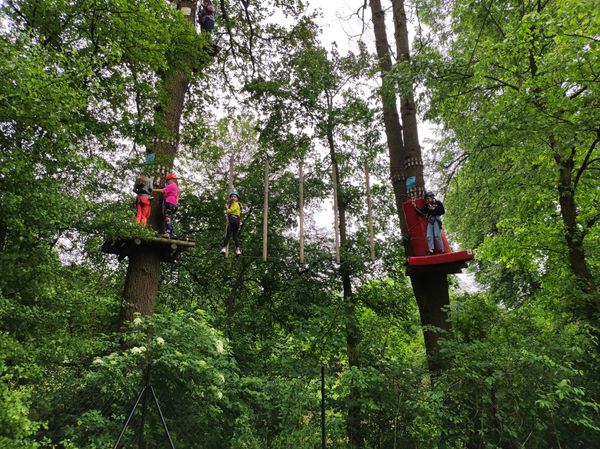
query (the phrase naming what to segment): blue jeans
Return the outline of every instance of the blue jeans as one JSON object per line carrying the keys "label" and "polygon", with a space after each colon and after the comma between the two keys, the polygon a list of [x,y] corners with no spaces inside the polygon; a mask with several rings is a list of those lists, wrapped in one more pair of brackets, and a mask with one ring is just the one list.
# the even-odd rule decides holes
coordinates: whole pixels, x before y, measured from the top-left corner
{"label": "blue jeans", "polygon": [[435,245],[439,252],[443,252],[444,248],[441,236],[441,227],[439,222],[436,218],[433,222],[429,222],[427,226],[427,238],[428,248],[430,252],[434,252],[434,239],[435,241]]}

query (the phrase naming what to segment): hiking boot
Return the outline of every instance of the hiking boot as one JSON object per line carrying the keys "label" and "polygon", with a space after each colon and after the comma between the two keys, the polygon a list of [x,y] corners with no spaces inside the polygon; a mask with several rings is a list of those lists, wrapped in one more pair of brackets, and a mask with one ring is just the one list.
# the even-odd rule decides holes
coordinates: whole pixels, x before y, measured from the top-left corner
{"label": "hiking boot", "polygon": [[236,248],[236,256],[240,256],[241,254],[241,250],[238,246],[238,248]]}
{"label": "hiking boot", "polygon": [[226,255],[227,251],[227,247],[223,247],[221,251],[220,250],[221,254]]}

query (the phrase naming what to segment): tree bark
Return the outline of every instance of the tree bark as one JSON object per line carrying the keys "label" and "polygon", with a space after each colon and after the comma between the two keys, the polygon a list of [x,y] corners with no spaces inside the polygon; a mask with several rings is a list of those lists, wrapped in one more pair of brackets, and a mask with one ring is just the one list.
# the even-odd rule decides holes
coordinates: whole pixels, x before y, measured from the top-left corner
{"label": "tree bark", "polygon": [[160,105],[157,109],[155,120],[155,127],[158,134],[163,137],[154,142],[154,150],[156,154],[156,159],[159,164],[166,167],[172,167],[179,143],[181,117],[183,110],[185,98],[189,85],[189,80],[186,72],[183,68],[177,67],[163,75],[162,79],[163,87],[163,96],[160,101]]}
{"label": "tree bark", "polygon": [[268,219],[269,197],[269,163],[268,158],[265,158],[264,167],[264,188],[263,211],[263,246],[262,259],[265,263],[267,261],[268,245]]}
{"label": "tree bark", "polygon": [[122,312],[122,320],[132,320],[135,313],[139,313],[143,315],[149,315],[153,313],[160,277],[160,256],[156,249],[142,246],[129,256],[129,262],[125,281],[124,298],[125,302]]}
{"label": "tree bark", "polygon": [[443,361],[438,354],[438,344],[440,339],[444,338],[444,332],[450,329],[446,309],[449,304],[448,284],[447,275],[443,273],[424,273],[426,274],[411,275],[410,279],[417,303],[419,311],[422,326],[434,326],[440,329],[439,331],[431,330],[424,330],[424,339],[428,362],[429,372],[433,374],[440,372],[444,367]]}
{"label": "tree bark", "polygon": [[[370,4],[376,42],[376,48],[379,62],[382,85],[381,93],[382,97],[383,117],[390,161],[390,175],[396,203],[396,207],[399,214],[402,236],[408,236],[408,229],[402,211],[402,204],[407,198],[403,169],[404,149],[402,130],[397,109],[396,96],[392,87],[386,81],[386,75],[392,70],[392,65],[385,25],[385,17],[380,0],[370,0]],[[410,245],[404,244],[408,254],[410,250]]]}
{"label": "tree bark", "polygon": [[303,162],[304,161],[300,160],[299,165],[299,259],[301,264],[305,263],[304,262],[304,181]]}
{"label": "tree bark", "polygon": [[[400,105],[404,145],[404,162],[405,178],[415,177],[416,182],[414,187],[406,190],[409,197],[418,197],[423,196],[425,191],[424,187],[423,164],[418,134],[416,106],[414,99],[412,81],[410,85],[399,86],[400,92]],[[392,0],[397,56],[397,64],[406,65],[408,70],[410,63],[410,48],[404,0]]]}
{"label": "tree bark", "polygon": [[554,157],[557,164],[559,173],[557,189],[559,194],[560,213],[565,231],[565,240],[567,245],[570,268],[580,285],[581,289],[588,297],[586,303],[586,320],[598,321],[595,317],[600,311],[600,298],[596,281],[590,268],[587,263],[583,241],[584,235],[579,228],[577,220],[577,209],[573,177],[572,173],[575,165],[575,150],[572,151],[568,157],[563,157],[557,149],[557,144],[554,138],[550,140],[555,152]]}
{"label": "tree bark", "polygon": [[368,224],[370,256],[371,261],[375,261],[374,227],[373,222],[372,202],[370,180],[370,175],[369,171],[368,162],[365,162],[364,166],[365,180],[365,189],[367,204],[367,210]]}

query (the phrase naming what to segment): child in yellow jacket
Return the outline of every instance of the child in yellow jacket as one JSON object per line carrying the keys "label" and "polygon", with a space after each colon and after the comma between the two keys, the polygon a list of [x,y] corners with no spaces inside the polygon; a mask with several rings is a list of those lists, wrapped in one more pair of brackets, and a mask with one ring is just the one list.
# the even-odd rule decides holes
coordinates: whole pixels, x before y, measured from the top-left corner
{"label": "child in yellow jacket", "polygon": [[229,200],[227,204],[227,227],[225,239],[221,253],[226,254],[230,238],[233,237],[236,247],[236,256],[241,256],[241,251],[239,235],[240,220],[241,214],[241,209],[239,201],[239,195],[236,191],[232,191],[229,195]]}

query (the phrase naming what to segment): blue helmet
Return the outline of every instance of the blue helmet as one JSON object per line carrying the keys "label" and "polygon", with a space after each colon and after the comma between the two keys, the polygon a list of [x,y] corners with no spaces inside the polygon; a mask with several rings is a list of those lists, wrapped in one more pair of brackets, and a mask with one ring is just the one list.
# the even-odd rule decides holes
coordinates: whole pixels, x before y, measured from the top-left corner
{"label": "blue helmet", "polygon": [[236,196],[238,199],[239,201],[240,197],[237,191],[232,191],[229,193],[229,197],[234,196]]}

